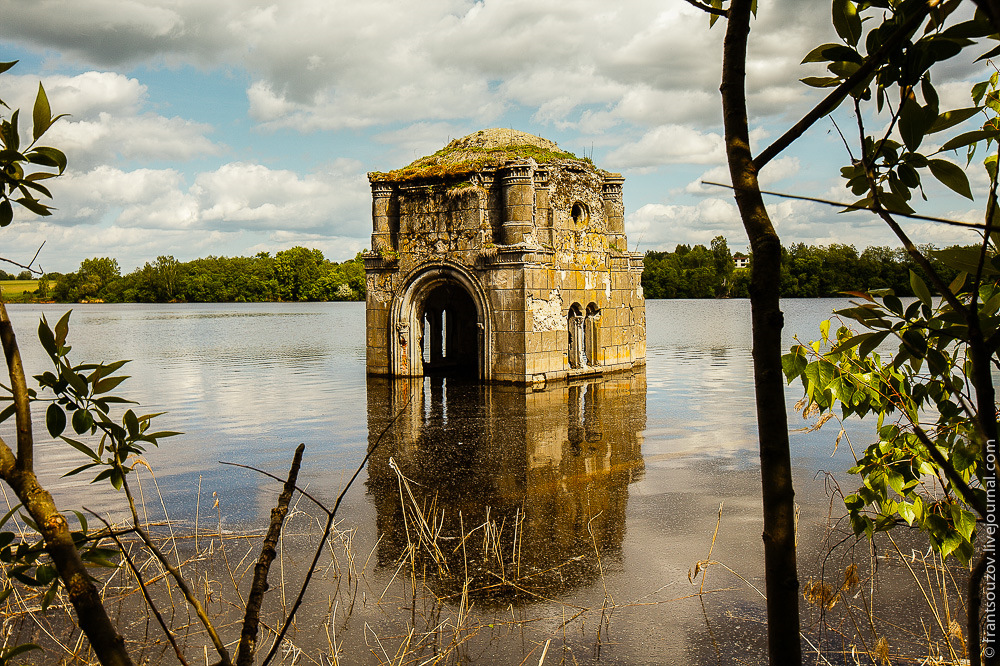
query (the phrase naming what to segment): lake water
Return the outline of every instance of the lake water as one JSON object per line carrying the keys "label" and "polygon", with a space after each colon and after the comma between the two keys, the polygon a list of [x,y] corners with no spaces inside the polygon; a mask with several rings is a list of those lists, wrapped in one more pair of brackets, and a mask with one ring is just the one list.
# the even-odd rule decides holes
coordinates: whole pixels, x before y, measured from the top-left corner
{"label": "lake water", "polygon": [[[169,518],[192,526],[197,512],[233,530],[261,529],[279,485],[245,469],[222,465],[219,461],[242,463],[284,476],[296,444],[307,444],[299,483],[330,506],[371,445],[380,444],[345,500],[337,516],[340,529],[349,530],[355,553],[370,554],[364,596],[336,628],[343,663],[381,663],[374,635],[399,645],[415,622],[417,600],[375,604],[370,599],[395,581],[401,556],[413,540],[414,507],[420,508],[445,550],[441,563],[421,559],[438,615],[457,612],[464,577],[472,581],[469,599],[482,622],[457,652],[462,663],[536,663],[547,640],[549,663],[576,663],[765,662],[764,604],[752,586],[763,589],[759,475],[754,408],[748,301],[647,301],[647,366],[642,372],[533,392],[509,387],[481,387],[453,380],[377,380],[365,376],[364,303],[75,306],[68,336],[76,362],[133,359],[118,393],[141,403],[145,412],[166,411],[155,428],[184,431],[147,454]],[[843,506],[829,499],[826,470],[844,482],[853,459],[846,443],[834,455],[835,422],[815,433],[792,432],[802,581],[825,565],[831,516],[843,515]],[[86,506],[124,515],[118,494],[60,474],[82,463],[80,453],[46,441],[40,432],[38,458],[44,481],[64,507]],[[66,306],[8,305],[29,374],[48,369],[34,334],[40,314],[54,324]],[[818,324],[846,299],[784,301],[786,343],[818,337]],[[706,589],[720,590],[699,598],[687,575],[709,553],[720,505],[725,505],[712,557],[740,575],[712,567]],[[336,623],[337,613],[330,580],[317,582],[318,605],[302,622]],[[868,444],[870,424],[851,423],[848,430],[856,447]],[[797,384],[787,390],[789,407],[802,395]],[[487,620],[491,613],[507,617],[507,625]],[[790,428],[808,425],[791,413]]]}

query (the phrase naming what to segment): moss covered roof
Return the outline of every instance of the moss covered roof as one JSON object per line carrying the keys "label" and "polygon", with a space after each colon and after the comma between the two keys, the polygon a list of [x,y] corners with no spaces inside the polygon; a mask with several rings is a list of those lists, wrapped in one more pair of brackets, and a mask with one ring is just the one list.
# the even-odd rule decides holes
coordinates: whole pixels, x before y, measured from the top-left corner
{"label": "moss covered roof", "polygon": [[402,168],[387,172],[371,172],[368,177],[373,181],[401,182],[410,180],[461,177],[481,170],[500,167],[508,163],[532,159],[541,164],[565,160],[572,160],[590,165],[589,160],[582,160],[572,153],[560,150],[556,143],[540,137],[516,130],[495,128],[482,130],[450,142],[442,149],[431,155],[423,157]]}

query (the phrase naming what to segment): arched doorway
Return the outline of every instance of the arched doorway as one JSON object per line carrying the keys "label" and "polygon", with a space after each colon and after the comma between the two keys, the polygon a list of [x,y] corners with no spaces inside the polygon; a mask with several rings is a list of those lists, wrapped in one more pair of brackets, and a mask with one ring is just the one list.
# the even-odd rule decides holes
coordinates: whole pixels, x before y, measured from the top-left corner
{"label": "arched doorway", "polygon": [[462,266],[447,262],[424,265],[413,271],[404,283],[404,288],[392,301],[389,330],[392,374],[396,376],[421,376],[426,375],[467,376],[485,380],[490,380],[491,317],[485,294],[477,278]]}
{"label": "arched doorway", "polygon": [[423,370],[425,375],[465,376],[476,377],[478,373],[479,345],[478,315],[474,301],[461,285],[451,282],[443,282],[429,291],[422,305],[421,331]]}

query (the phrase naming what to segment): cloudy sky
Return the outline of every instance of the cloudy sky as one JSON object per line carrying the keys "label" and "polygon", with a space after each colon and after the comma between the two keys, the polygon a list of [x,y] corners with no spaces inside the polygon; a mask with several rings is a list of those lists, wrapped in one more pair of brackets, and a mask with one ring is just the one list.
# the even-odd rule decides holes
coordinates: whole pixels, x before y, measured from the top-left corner
{"label": "cloudy sky", "polygon": [[[126,271],[165,253],[184,261],[208,255],[244,255],[302,245],[319,248],[334,261],[349,258],[370,244],[370,191],[365,172],[397,168],[438,149],[448,141],[486,127],[511,127],[555,140],[561,147],[626,176],[627,233],[633,250],[672,249],[676,243],[703,243],[724,234],[733,248],[746,247],[745,236],[729,192],[701,184],[702,180],[725,180],[719,93],[722,21],[710,30],[707,16],[681,0],[420,0],[271,0],[0,0],[0,60],[21,62],[0,78],[0,98],[28,115],[39,80],[46,86],[54,113],[70,113],[50,130],[45,141],[66,151],[70,166],[64,178],[51,182],[58,212],[44,221],[22,216],[3,232],[2,256],[26,261],[45,240],[40,262],[46,270],[73,271],[84,257],[115,256]],[[826,0],[763,0],[753,28],[748,82],[755,152],[763,148],[821,97],[797,79],[820,72],[798,65],[804,54],[820,43],[836,41]],[[766,188],[848,201],[837,170],[850,159],[831,121],[824,121],[761,174]],[[842,215],[818,205],[773,199],[769,208],[784,242],[895,244],[881,223],[861,213]],[[988,76],[985,66],[955,65],[936,79],[943,105],[968,107],[971,82]],[[976,220],[977,204],[930,185],[928,213]],[[916,240],[941,244],[970,241],[968,234],[948,227],[909,223]],[[973,190],[986,180],[972,168]],[[855,122],[840,112],[841,128]]]}

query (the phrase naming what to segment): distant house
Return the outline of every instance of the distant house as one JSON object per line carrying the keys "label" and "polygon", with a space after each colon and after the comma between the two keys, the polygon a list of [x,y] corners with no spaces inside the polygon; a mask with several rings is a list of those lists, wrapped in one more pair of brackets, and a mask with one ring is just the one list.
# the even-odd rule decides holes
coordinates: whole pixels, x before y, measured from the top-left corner
{"label": "distant house", "polygon": [[740,269],[749,267],[750,260],[749,256],[739,252],[733,255],[735,265],[735,268]]}

